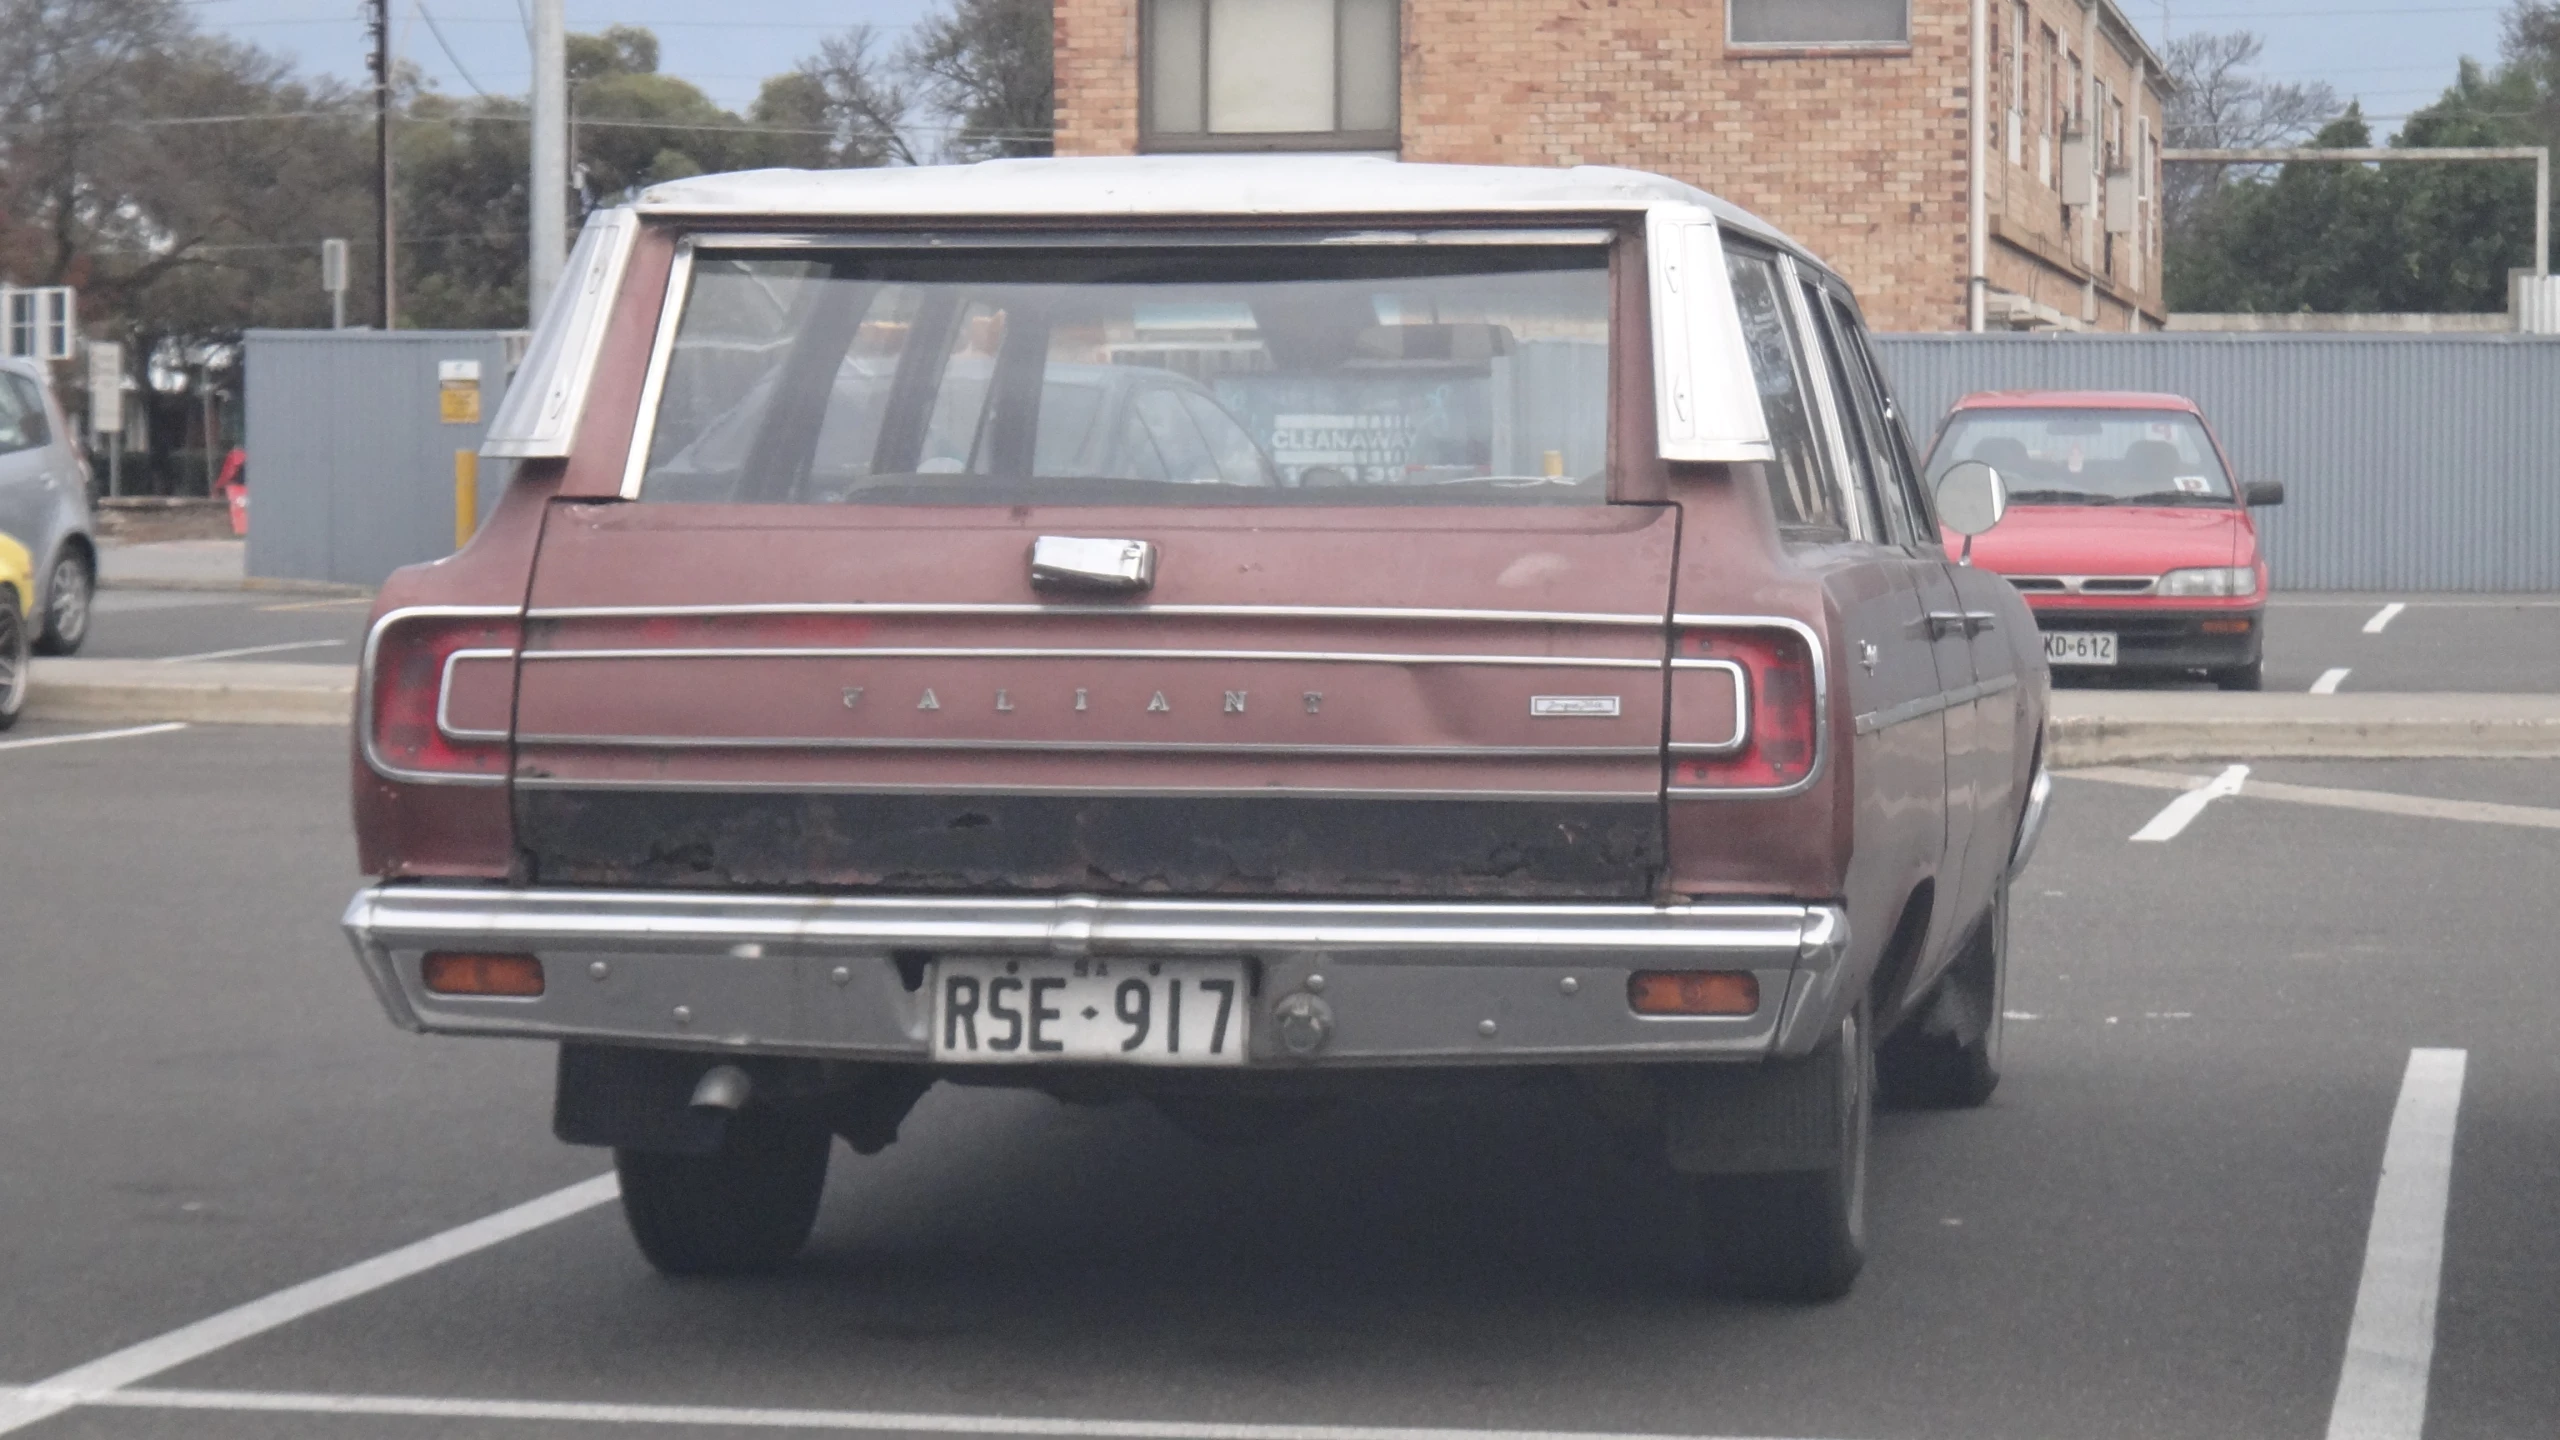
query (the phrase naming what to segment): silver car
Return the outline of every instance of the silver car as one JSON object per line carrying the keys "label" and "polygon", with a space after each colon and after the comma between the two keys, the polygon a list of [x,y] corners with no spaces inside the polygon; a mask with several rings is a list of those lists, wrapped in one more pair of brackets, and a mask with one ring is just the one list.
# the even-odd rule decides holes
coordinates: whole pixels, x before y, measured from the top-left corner
{"label": "silver car", "polygon": [[35,562],[34,648],[42,653],[67,654],[78,649],[88,631],[97,564],[89,501],[90,475],[85,461],[72,441],[72,431],[39,363],[20,359],[0,359],[0,531],[24,544]]}

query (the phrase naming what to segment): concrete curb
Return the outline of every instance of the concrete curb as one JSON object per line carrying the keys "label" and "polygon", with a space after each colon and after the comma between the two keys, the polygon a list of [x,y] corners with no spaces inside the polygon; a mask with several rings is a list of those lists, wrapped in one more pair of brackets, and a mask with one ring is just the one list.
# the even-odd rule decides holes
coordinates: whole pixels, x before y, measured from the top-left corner
{"label": "concrete curb", "polygon": [[2048,762],[2058,768],[2144,761],[2277,758],[2560,758],[2560,696],[2427,693],[2314,696],[2191,692],[2062,692],[2055,693],[2047,737]]}
{"label": "concrete curb", "polygon": [[252,577],[240,580],[213,580],[178,577],[153,577],[133,578],[111,577],[100,579],[97,589],[106,590],[149,590],[236,593],[301,594],[343,596],[368,596],[374,593],[371,587],[330,582]]}
{"label": "concrete curb", "polygon": [[223,724],[347,726],[352,712],[355,679],[354,666],[271,663],[211,663],[67,658],[34,661],[25,714],[30,719],[115,723],[185,722]]}

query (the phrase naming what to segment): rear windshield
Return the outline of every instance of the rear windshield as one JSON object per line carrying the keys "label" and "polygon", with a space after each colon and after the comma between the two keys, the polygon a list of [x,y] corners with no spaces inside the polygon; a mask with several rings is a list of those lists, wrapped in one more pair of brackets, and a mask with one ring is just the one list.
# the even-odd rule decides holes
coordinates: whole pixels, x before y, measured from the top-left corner
{"label": "rear windshield", "polygon": [[1931,457],[1928,476],[1932,488],[1948,468],[1962,460],[1984,461],[2001,475],[2012,504],[2230,504],[2234,495],[2227,475],[2200,421],[2191,413],[2171,410],[1963,409],[1952,416]]}
{"label": "rear windshield", "polygon": [[697,256],[666,372],[639,498],[696,503],[1091,504],[1594,503],[1604,500],[1610,291],[1604,246],[1145,247],[1125,249],[714,251]]}

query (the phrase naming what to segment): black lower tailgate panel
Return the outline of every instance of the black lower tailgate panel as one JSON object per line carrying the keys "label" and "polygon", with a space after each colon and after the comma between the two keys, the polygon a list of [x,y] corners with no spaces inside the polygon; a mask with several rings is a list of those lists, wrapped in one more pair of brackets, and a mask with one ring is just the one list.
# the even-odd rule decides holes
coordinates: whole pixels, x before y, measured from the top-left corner
{"label": "black lower tailgate panel", "polygon": [[875,795],[519,790],[515,807],[526,874],[531,883],[750,888],[866,888],[903,891],[1076,892],[1481,898],[1646,899],[1663,864],[1660,809],[1654,804],[1576,801]]}

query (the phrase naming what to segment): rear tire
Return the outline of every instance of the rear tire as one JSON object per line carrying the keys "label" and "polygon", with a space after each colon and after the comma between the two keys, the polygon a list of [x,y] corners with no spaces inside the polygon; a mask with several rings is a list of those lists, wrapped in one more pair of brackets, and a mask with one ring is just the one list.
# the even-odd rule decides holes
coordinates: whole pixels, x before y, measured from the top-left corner
{"label": "rear tire", "polygon": [[622,1149],[615,1150],[624,1216],[642,1253],[657,1270],[672,1276],[730,1275],[774,1269],[796,1256],[812,1231],[823,1191],[833,1135],[820,1119],[752,1106],[730,1117],[719,1151],[700,1156]]}
{"label": "rear tire", "polygon": [[1987,1102],[1999,1084],[2004,1032],[2009,883],[2004,879],[1997,887],[1991,909],[1963,952],[1940,980],[1936,992],[1921,1014],[1882,1045],[1877,1068],[1885,1097],[1891,1104],[1919,1108],[1975,1108]]}
{"label": "rear tire", "polygon": [[1844,1018],[1840,1032],[1809,1060],[1837,1067],[1839,1144],[1833,1162],[1820,1169],[1769,1174],[1705,1175],[1695,1180],[1710,1286],[1726,1294],[1807,1303],[1837,1300],[1851,1290],[1865,1260],[1865,1197],[1872,1126],[1875,1065],[1864,1005]]}
{"label": "rear tire", "polygon": [[2216,685],[2224,691],[2260,691],[2263,687],[2263,658],[2245,665],[2211,670],[2209,674]]}

